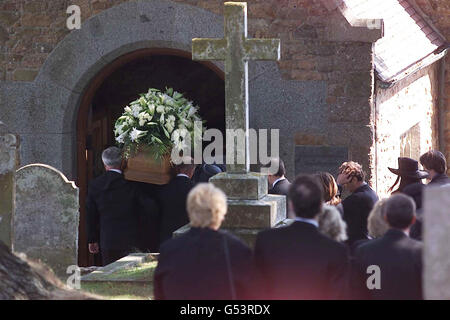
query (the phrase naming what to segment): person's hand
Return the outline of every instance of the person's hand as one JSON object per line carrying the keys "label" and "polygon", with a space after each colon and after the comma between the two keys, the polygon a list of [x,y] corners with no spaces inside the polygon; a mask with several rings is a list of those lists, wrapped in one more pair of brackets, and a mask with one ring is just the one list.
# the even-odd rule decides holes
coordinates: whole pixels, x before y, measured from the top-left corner
{"label": "person's hand", "polygon": [[89,243],[89,252],[93,254],[95,254],[99,253],[99,247],[98,243]]}
{"label": "person's hand", "polygon": [[345,173],[340,173],[337,178],[337,184],[342,186],[351,182],[352,178],[351,176]]}

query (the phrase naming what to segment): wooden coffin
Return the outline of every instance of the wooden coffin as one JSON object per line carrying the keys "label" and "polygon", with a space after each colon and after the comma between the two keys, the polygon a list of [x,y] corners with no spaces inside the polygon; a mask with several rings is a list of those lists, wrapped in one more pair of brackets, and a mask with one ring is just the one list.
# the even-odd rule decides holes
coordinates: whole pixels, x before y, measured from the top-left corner
{"label": "wooden coffin", "polygon": [[171,178],[171,169],[170,156],[157,159],[154,156],[149,150],[138,151],[134,156],[129,158],[127,162],[127,167],[124,172],[125,179],[135,181],[161,185],[169,182]]}

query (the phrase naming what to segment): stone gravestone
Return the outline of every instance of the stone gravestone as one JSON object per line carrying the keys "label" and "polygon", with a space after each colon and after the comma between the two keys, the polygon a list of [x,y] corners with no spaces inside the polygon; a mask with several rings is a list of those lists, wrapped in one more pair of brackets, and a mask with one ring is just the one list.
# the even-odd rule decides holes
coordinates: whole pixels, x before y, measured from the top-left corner
{"label": "stone gravestone", "polygon": [[0,241],[7,245],[12,250],[12,246],[13,228],[12,224],[14,208],[15,177],[15,173],[18,156],[17,157],[18,141],[18,137],[9,133],[6,125],[0,121]]}
{"label": "stone gravestone", "polygon": [[[256,235],[261,229],[273,227],[286,217],[286,200],[284,196],[268,195],[268,187],[267,176],[249,172],[250,165],[249,156],[249,143],[248,72],[248,60],[280,60],[280,39],[247,39],[247,3],[227,2],[224,5],[224,39],[193,39],[192,46],[192,54],[193,60],[224,60],[225,69],[226,125],[227,133],[227,156],[229,160],[229,149],[233,150],[233,162],[227,161],[227,172],[219,174],[210,179],[212,183],[224,191],[228,198],[228,212],[222,227],[230,230],[249,244],[253,244]],[[242,130],[247,133],[243,138],[245,143],[239,143],[228,136],[229,131]],[[243,163],[236,161],[239,159],[244,159]]]}
{"label": "stone gravestone", "polygon": [[332,146],[295,146],[295,174],[311,174],[322,171],[323,172],[328,172],[335,176],[337,175],[339,167],[343,162],[348,161],[348,147]]}
{"label": "stone gravestone", "polygon": [[20,168],[16,173],[16,206],[14,220],[14,251],[25,253],[28,257],[41,260],[53,269],[56,274],[61,276],[65,274],[68,266],[77,264],[79,213],[79,207],[78,188],[59,171],[49,166],[40,164],[33,164]]}
{"label": "stone gravestone", "polygon": [[424,243],[423,264],[424,268],[423,275],[423,286],[425,299],[437,299],[450,300],[450,208],[450,185],[439,187],[430,187],[425,188],[424,197],[424,224],[423,235]]}

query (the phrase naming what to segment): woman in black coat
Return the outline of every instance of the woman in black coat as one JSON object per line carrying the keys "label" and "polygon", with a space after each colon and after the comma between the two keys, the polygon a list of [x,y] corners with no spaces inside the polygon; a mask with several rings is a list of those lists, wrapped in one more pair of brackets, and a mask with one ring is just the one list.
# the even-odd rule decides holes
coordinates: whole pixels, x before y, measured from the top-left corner
{"label": "woman in black coat", "polygon": [[245,244],[235,237],[218,229],[222,222],[227,210],[226,198],[223,192],[211,184],[199,183],[189,194],[187,200],[187,209],[190,221],[190,230],[181,236],[166,241],[160,248],[159,262],[154,275],[154,293],[155,299],[178,300],[215,300],[244,299],[247,295],[248,290],[247,286],[250,280],[252,255],[251,251]]}

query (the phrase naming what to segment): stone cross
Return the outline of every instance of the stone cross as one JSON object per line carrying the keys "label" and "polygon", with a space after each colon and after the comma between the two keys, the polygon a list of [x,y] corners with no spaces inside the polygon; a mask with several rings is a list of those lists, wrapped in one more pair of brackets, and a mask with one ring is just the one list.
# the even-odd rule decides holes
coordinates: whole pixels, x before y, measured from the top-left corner
{"label": "stone cross", "polygon": [[15,173],[18,160],[17,152],[18,146],[18,137],[9,133],[7,128],[0,120],[0,240],[12,250],[13,228],[14,199],[15,195]]}
{"label": "stone cross", "polygon": [[[192,44],[192,56],[193,60],[221,60],[225,61],[226,126],[227,131],[242,129],[245,133],[245,137],[244,148],[237,149],[235,141],[227,141],[227,146],[234,146],[234,163],[230,164],[227,160],[227,172],[234,173],[247,173],[249,170],[249,132],[248,83],[248,60],[280,60],[280,39],[247,39],[247,3],[243,2],[224,2],[224,38],[220,39],[205,39],[194,38]],[[238,163],[237,159],[245,159],[245,163]]]}

